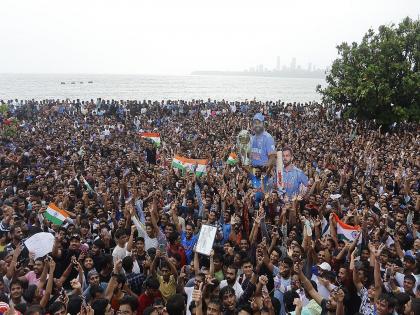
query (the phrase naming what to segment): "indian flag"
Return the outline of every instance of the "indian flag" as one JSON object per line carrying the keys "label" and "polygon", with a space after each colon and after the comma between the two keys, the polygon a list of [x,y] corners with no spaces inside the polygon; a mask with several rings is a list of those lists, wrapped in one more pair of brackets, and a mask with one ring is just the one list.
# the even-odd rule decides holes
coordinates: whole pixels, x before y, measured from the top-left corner
{"label": "indian flag", "polygon": [[149,139],[153,141],[153,142],[158,148],[160,145],[161,141],[160,137],[160,133],[148,133],[144,132],[139,135],[143,138]]}
{"label": "indian flag", "polygon": [[227,160],[227,164],[232,165],[233,165],[237,164],[238,160],[237,154],[233,152],[234,153],[230,153],[228,158]]}
{"label": "indian flag", "polygon": [[69,215],[66,211],[59,208],[53,203],[51,203],[47,208],[47,209],[44,213],[44,218],[51,222],[52,223],[58,225],[62,225],[65,220],[69,217]]}
{"label": "indian flag", "polygon": [[175,155],[172,161],[172,167],[175,168],[182,170],[183,172],[187,171],[192,172],[195,170],[195,175],[200,176],[206,172],[207,160],[203,159],[191,159],[183,157],[179,155]]}
{"label": "indian flag", "polygon": [[[334,212],[334,217],[337,224],[337,237],[338,239],[350,242],[354,241],[357,237],[361,228],[358,226],[352,226],[345,223],[341,221],[335,213]],[[360,243],[362,239],[360,236],[359,240],[359,244]]]}

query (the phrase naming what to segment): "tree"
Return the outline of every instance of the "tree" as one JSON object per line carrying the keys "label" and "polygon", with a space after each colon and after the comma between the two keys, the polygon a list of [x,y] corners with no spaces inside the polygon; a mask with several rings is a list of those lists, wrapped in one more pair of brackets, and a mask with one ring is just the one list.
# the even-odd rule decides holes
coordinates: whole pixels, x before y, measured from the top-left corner
{"label": "tree", "polygon": [[414,21],[407,17],[396,27],[393,23],[389,26],[383,25],[379,27],[376,34],[371,28],[363,38],[360,44],[354,42],[350,45],[345,42],[337,47],[339,56],[333,63],[326,77],[327,86],[323,88],[319,85],[316,90],[322,94],[324,103],[342,105],[345,109],[344,113],[348,118],[369,119],[375,119],[380,124],[386,125],[401,121],[413,121],[418,122],[420,118],[420,74],[419,70],[420,52],[420,23],[418,19]]}

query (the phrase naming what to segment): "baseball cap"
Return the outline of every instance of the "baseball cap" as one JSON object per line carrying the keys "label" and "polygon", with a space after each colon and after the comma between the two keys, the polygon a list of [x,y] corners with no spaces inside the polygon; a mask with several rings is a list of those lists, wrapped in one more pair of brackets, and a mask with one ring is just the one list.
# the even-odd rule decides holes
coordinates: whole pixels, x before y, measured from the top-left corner
{"label": "baseball cap", "polygon": [[264,122],[264,117],[262,113],[258,113],[254,115],[253,120],[258,120],[262,122]]}
{"label": "baseball cap", "polygon": [[324,262],[320,264],[319,263],[318,267],[323,270],[330,271],[331,271],[331,267],[330,264],[326,263],[328,262]]}

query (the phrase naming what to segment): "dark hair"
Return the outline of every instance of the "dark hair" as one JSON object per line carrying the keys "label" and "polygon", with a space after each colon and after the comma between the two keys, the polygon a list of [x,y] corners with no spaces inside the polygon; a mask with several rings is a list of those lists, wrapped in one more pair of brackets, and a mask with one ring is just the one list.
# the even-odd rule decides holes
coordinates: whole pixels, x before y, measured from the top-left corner
{"label": "dark hair", "polygon": [[285,264],[290,268],[293,268],[293,262],[291,258],[287,256],[285,257],[280,261]]}
{"label": "dark hair", "polygon": [[223,300],[223,296],[227,294],[231,294],[235,295],[235,291],[232,287],[228,286],[223,287],[220,291],[219,296],[221,300]]}
{"label": "dark hair", "polygon": [[420,314],[420,298],[413,298],[411,299],[412,305],[412,310],[414,313],[415,314]]}
{"label": "dark hair", "polygon": [[100,293],[104,293],[104,288],[103,290],[101,286],[90,286],[89,291],[90,296],[93,298],[97,297],[96,296],[96,294]]}
{"label": "dark hair", "polygon": [[30,284],[27,289],[23,292],[23,298],[30,304],[32,304],[35,296],[35,294],[37,287],[35,284]]}
{"label": "dark hair", "polygon": [[238,312],[243,311],[244,311],[252,315],[253,313],[253,311],[250,305],[251,304],[242,304],[238,306],[237,310]]}
{"label": "dark hair", "polygon": [[52,315],[57,312],[63,308],[66,309],[66,307],[64,303],[59,301],[56,301],[51,304],[48,310],[48,314],[49,313]]}
{"label": "dark hair", "polygon": [[143,237],[137,237],[135,241],[137,242],[140,241],[144,243],[145,243],[145,241]]}
{"label": "dark hair", "polygon": [[71,295],[69,298],[69,301],[67,307],[67,312],[71,315],[77,315],[80,311],[82,303],[82,298],[79,296],[75,295]]}
{"label": "dark hair", "polygon": [[4,293],[1,293],[0,296],[0,302],[3,302],[9,304],[9,300],[8,296]]}
{"label": "dark hair", "polygon": [[102,298],[100,299],[96,299],[91,305],[92,309],[94,310],[94,314],[105,314],[106,309],[109,302],[107,299]]}
{"label": "dark hair", "polygon": [[146,279],[145,284],[146,289],[159,289],[160,284],[157,278],[155,277],[150,277]]}
{"label": "dark hair", "polygon": [[173,244],[178,240],[179,234],[175,229],[173,232],[168,235],[168,240],[170,244]]}
{"label": "dark hair", "polygon": [[119,305],[129,305],[130,307],[133,312],[136,312],[138,308],[138,299],[132,296],[128,296],[126,295],[120,300]]}
{"label": "dark hair", "polygon": [[117,239],[118,239],[123,236],[126,236],[127,234],[125,229],[123,228],[119,228],[121,229],[118,229],[115,233],[114,237]]}
{"label": "dark hair", "polygon": [[133,268],[133,264],[134,265],[132,256],[127,256],[123,258],[122,263],[122,267],[124,268],[125,272],[131,272]]}
{"label": "dark hair", "polygon": [[100,239],[98,239],[94,241],[93,244],[94,245],[101,249],[104,249],[105,247],[105,243]]}
{"label": "dark hair", "polygon": [[235,270],[235,274],[237,274],[238,270],[237,269],[234,265],[229,265],[228,268],[231,269]]}
{"label": "dark hair", "polygon": [[378,301],[386,301],[388,305],[388,309],[395,307],[396,301],[390,294],[386,293],[381,293],[379,297],[378,296]]}
{"label": "dark hair", "polygon": [[[26,310],[24,314],[27,315],[32,315],[41,314],[41,315],[45,314],[44,310],[43,309],[40,305],[32,305]],[[80,312],[80,307],[79,310]]]}
{"label": "dark hair", "polygon": [[289,146],[285,146],[282,151],[285,152],[285,151],[289,151],[291,153],[289,154],[293,156],[293,151],[291,147]]}
{"label": "dark hair", "polygon": [[242,259],[241,264],[242,265],[244,265],[246,263],[250,263],[252,266],[252,262],[250,258],[248,257],[246,257]]}
{"label": "dark hair", "polygon": [[186,305],[184,297],[180,294],[175,294],[170,297],[167,301],[166,308],[169,314],[170,315],[183,315],[185,312]]}
{"label": "dark hair", "polygon": [[189,221],[187,221],[185,225],[186,227],[187,225],[191,226],[192,230],[194,231],[195,230],[195,226],[193,222]]}
{"label": "dark hair", "polygon": [[404,280],[409,280],[415,284],[416,284],[416,278],[411,274],[406,275],[404,276]]}
{"label": "dark hair", "polygon": [[295,298],[299,298],[299,294],[295,291],[291,290],[292,291],[286,291],[283,296],[283,300],[285,309],[286,312],[290,312],[295,311],[295,306],[293,303],[293,302]]}
{"label": "dark hair", "polygon": [[16,278],[17,279],[13,279],[10,284],[9,288],[11,289],[12,286],[16,284],[22,287],[23,289],[23,285],[22,281]]}

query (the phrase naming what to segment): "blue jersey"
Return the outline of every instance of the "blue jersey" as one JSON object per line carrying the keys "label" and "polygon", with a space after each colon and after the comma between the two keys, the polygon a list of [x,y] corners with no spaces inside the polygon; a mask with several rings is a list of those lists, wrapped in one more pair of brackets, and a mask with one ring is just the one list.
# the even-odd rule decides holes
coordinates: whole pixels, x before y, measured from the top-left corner
{"label": "blue jersey", "polygon": [[284,187],[287,195],[290,196],[297,195],[299,192],[300,186],[302,185],[306,187],[308,184],[308,178],[304,173],[303,171],[298,168],[294,166],[288,171],[284,167],[283,179]]}
{"label": "blue jersey", "polygon": [[276,153],[275,145],[273,137],[265,131],[260,135],[253,135],[251,138],[251,162],[252,166],[267,166],[270,154]]}
{"label": "blue jersey", "polygon": [[194,252],[193,251],[195,245],[196,245],[198,238],[198,236],[193,234],[191,238],[191,239],[188,240],[184,231],[182,231],[181,236],[181,243],[184,248],[186,256],[187,262],[187,264],[190,264],[193,259]]}

